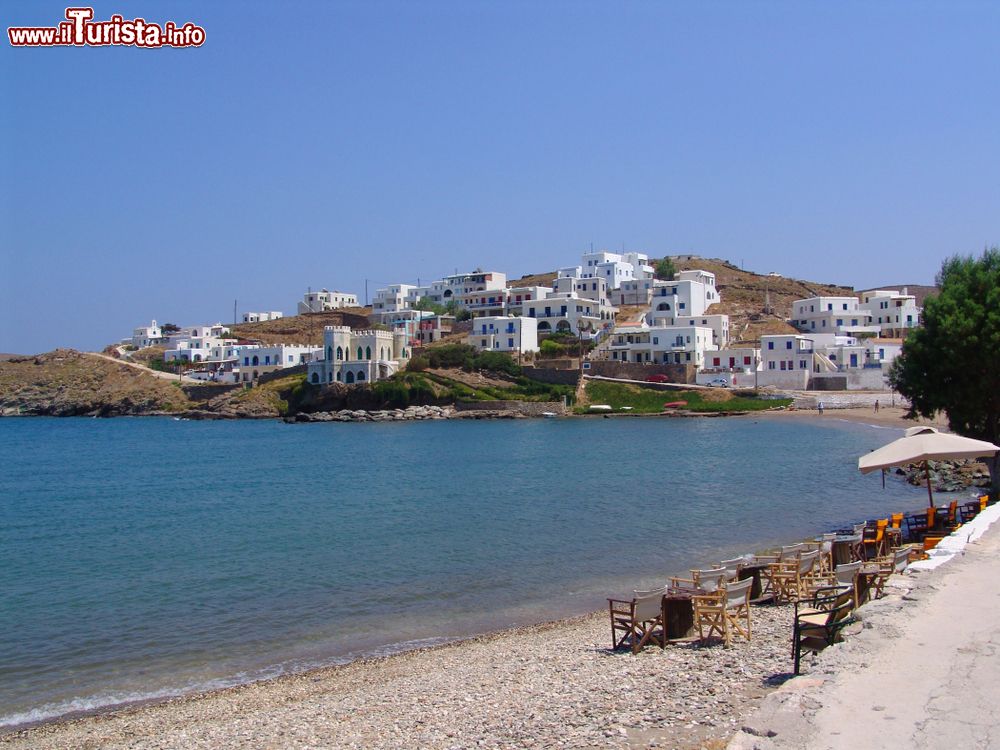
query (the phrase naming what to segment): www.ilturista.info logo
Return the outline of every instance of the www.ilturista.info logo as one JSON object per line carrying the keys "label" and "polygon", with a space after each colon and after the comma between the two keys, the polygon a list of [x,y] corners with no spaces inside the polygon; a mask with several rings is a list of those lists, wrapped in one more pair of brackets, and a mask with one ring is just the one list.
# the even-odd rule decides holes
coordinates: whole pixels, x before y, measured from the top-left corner
{"label": "www.ilturista.info logo", "polygon": [[72,46],[107,46],[116,45],[149,48],[172,47],[194,47],[203,45],[206,35],[204,29],[190,22],[180,25],[168,21],[162,25],[139,18],[127,20],[120,15],[112,15],[109,21],[95,22],[93,7],[70,7],[65,10],[66,21],[61,21],[57,26],[43,27],[9,27],[7,31],[11,46],[18,47]]}

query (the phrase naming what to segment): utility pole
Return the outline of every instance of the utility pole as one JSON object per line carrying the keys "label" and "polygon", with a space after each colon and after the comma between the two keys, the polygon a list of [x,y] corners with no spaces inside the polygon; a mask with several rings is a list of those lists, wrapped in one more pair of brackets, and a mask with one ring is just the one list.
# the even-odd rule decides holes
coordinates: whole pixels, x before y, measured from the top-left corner
{"label": "utility pole", "polygon": [[234,325],[238,323],[237,314],[237,306],[238,300],[234,300],[234,306],[233,319]]}

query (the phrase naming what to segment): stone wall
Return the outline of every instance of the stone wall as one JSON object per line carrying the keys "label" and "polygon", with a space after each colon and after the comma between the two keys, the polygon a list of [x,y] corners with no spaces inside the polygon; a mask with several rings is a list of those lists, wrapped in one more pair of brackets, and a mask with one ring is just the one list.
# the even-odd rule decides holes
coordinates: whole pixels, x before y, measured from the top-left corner
{"label": "stone wall", "polygon": [[674,383],[691,384],[695,382],[696,370],[693,365],[632,363],[603,360],[590,362],[590,369],[585,370],[585,374],[607,377],[637,380],[645,380],[650,376],[656,374],[666,375]]}
{"label": "stone wall", "polygon": [[545,412],[553,412],[557,414],[570,413],[561,402],[533,402],[499,400],[495,401],[467,402],[457,402],[454,409],[459,412],[466,411],[489,411],[500,412],[504,411],[515,412],[528,416],[541,416]]}
{"label": "stone wall", "polygon": [[574,369],[555,369],[547,367],[535,366],[526,366],[521,369],[524,376],[536,381],[548,384],[565,385],[577,386],[580,374],[578,370]]}

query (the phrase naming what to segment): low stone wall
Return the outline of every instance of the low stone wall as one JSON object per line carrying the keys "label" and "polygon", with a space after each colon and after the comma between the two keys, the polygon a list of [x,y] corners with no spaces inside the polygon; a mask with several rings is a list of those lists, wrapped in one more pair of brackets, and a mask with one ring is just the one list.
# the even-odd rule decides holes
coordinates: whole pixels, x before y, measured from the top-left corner
{"label": "low stone wall", "polygon": [[466,402],[459,402],[455,404],[455,412],[473,412],[478,411],[501,412],[513,412],[527,416],[542,416],[544,412],[552,412],[558,414],[569,413],[561,402],[534,402],[498,400],[496,401]]}
{"label": "low stone wall", "polygon": [[536,381],[548,384],[565,385],[570,385],[574,386],[578,385],[580,374],[578,369],[556,369],[538,366],[527,366],[522,368],[522,372],[524,376]]}
{"label": "low stone wall", "polygon": [[197,402],[206,402],[216,397],[242,387],[242,385],[230,384],[214,384],[196,385],[182,384],[181,388],[190,400]]}
{"label": "low stone wall", "polygon": [[667,376],[672,383],[694,384],[696,375],[695,367],[691,365],[667,364],[652,364],[621,362],[603,360],[590,362],[590,368],[585,370],[585,374],[607,377],[637,380],[646,380],[650,375],[659,374]]}

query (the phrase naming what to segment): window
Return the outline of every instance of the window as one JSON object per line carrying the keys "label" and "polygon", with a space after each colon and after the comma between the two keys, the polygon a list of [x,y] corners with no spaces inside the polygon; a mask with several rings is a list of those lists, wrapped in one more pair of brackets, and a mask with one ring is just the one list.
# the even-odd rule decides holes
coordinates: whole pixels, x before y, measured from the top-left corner
{"label": "window", "polygon": [[786,341],[786,349],[792,349],[792,341]]}
{"label": "window", "polygon": [[768,344],[768,348],[769,350],[773,350],[774,348],[774,343],[773,341],[769,341]]}
{"label": "window", "polygon": [[773,361],[769,361],[768,364],[768,369],[773,370],[775,369],[775,362]]}
{"label": "window", "polygon": [[786,370],[786,362],[782,360],[780,363],[780,368],[782,371]]}
{"label": "window", "polygon": [[743,359],[743,364],[746,365],[750,365],[751,363],[751,357],[747,356],[746,355]]}
{"label": "window", "polygon": [[717,366],[716,367],[720,366],[721,360],[719,357],[714,357],[713,360],[713,366]]}
{"label": "window", "polygon": [[844,325],[843,320],[844,319],[837,319],[836,324],[839,327]]}
{"label": "window", "polygon": [[801,360],[800,359],[799,364],[800,369],[807,369],[807,364],[806,360]]}
{"label": "window", "polygon": [[363,351],[360,345],[357,349],[357,359],[359,360],[363,359]]}
{"label": "window", "polygon": [[512,338],[508,338],[508,342],[507,347],[513,349],[514,347],[514,339]]}
{"label": "window", "polygon": [[653,343],[654,345],[658,345],[658,337],[653,337]]}

